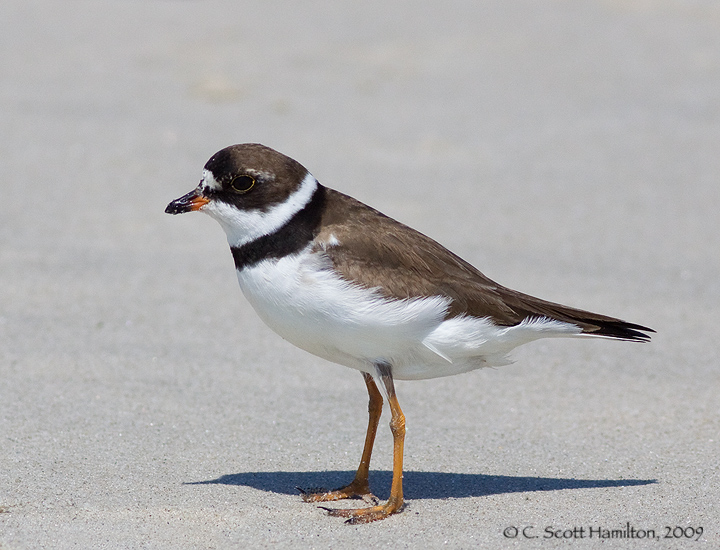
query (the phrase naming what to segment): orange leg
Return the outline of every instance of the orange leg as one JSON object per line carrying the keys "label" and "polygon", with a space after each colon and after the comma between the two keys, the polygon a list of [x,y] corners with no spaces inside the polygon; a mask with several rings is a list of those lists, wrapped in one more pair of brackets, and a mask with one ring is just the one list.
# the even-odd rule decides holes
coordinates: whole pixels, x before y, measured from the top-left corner
{"label": "orange leg", "polygon": [[377,366],[377,371],[385,387],[391,411],[390,427],[394,438],[393,459],[393,474],[390,497],[385,504],[359,509],[326,509],[329,515],[348,518],[347,523],[354,524],[367,523],[385,518],[394,513],[400,512],[404,505],[402,479],[404,442],[405,430],[405,418],[399,405],[396,395],[393,381],[389,365],[381,364]]}
{"label": "orange leg", "polygon": [[302,497],[305,502],[324,502],[352,498],[360,498],[370,503],[377,503],[377,498],[370,492],[369,481],[369,469],[374,442],[382,410],[383,402],[382,396],[370,374],[363,373],[369,396],[368,410],[369,414],[369,422],[361,461],[353,481],[348,485],[333,491],[316,493],[308,492],[303,492]]}

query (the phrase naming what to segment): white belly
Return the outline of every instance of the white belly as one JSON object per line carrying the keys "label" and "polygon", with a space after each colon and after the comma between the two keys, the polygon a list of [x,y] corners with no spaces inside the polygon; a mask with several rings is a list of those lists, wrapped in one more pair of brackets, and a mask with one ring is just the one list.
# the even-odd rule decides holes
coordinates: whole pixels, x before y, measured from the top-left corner
{"label": "white belly", "polygon": [[486,319],[463,317],[443,320],[450,301],[442,296],[401,300],[386,300],[378,292],[347,283],[335,274],[326,258],[320,255],[305,252],[276,260],[266,260],[238,272],[238,279],[245,296],[265,323],[282,337],[300,348],[330,361],[367,372],[374,372],[373,364],[382,361],[391,365],[394,379],[424,379],[455,374],[486,366],[508,364],[505,355],[516,346],[544,336],[570,335],[580,331],[576,326],[545,319],[525,322],[515,327],[499,327]]}

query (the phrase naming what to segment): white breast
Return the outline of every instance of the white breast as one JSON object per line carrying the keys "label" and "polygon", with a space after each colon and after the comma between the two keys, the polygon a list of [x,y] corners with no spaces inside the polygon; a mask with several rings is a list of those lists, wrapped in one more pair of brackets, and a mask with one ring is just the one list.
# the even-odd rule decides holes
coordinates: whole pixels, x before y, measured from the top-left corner
{"label": "white breast", "polygon": [[405,356],[429,333],[441,323],[448,303],[442,297],[397,301],[387,301],[376,292],[352,285],[338,277],[322,254],[304,252],[277,260],[266,260],[238,272],[238,280],[245,295],[264,322],[284,338],[299,347],[326,359],[357,369],[371,371],[373,362],[381,360],[390,361]]}
{"label": "white breast", "polygon": [[451,375],[485,366],[506,364],[505,355],[516,346],[544,336],[568,335],[580,331],[576,326],[549,320],[535,320],[513,327],[498,327],[489,320],[466,317],[443,320],[450,300],[440,296],[400,300],[386,300],[379,292],[354,285],[340,278],[322,253],[313,253],[306,251],[279,259],[266,260],[237,272],[238,279],[245,296],[265,323],[286,340],[303,349],[328,360],[366,372],[373,372],[373,362],[382,361],[392,364],[394,377],[398,379],[422,379]]}

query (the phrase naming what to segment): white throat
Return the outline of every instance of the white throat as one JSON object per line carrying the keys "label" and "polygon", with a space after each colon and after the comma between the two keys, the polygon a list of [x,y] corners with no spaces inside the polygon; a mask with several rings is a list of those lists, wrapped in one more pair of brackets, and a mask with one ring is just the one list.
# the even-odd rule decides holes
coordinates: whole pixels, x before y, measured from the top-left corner
{"label": "white throat", "polygon": [[311,174],[307,173],[297,190],[292,193],[285,201],[265,211],[257,209],[251,210],[242,210],[221,201],[213,201],[202,207],[201,211],[216,219],[226,232],[228,242],[231,247],[239,247],[278,230],[290,220],[294,215],[305,207],[311,199],[319,184]]}

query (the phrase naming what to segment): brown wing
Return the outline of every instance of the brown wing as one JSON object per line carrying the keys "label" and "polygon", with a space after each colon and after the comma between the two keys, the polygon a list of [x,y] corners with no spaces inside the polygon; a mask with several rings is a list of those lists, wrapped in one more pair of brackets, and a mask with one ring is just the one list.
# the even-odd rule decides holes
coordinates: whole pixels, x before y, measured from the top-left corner
{"label": "brown wing", "polygon": [[330,243],[332,234],[340,244],[327,246],[324,250],[341,276],[368,288],[376,288],[385,296],[398,299],[434,295],[447,296],[451,301],[447,316],[451,317],[463,314],[478,317],[490,317],[497,325],[510,326],[515,325],[530,317],[545,317],[578,325],[585,333],[630,340],[644,341],[650,338],[643,332],[655,332],[648,328],[614,318],[577,309],[546,301],[506,288],[492,281],[471,265],[430,238],[337,191],[328,189],[326,209],[322,219],[318,242]]}

